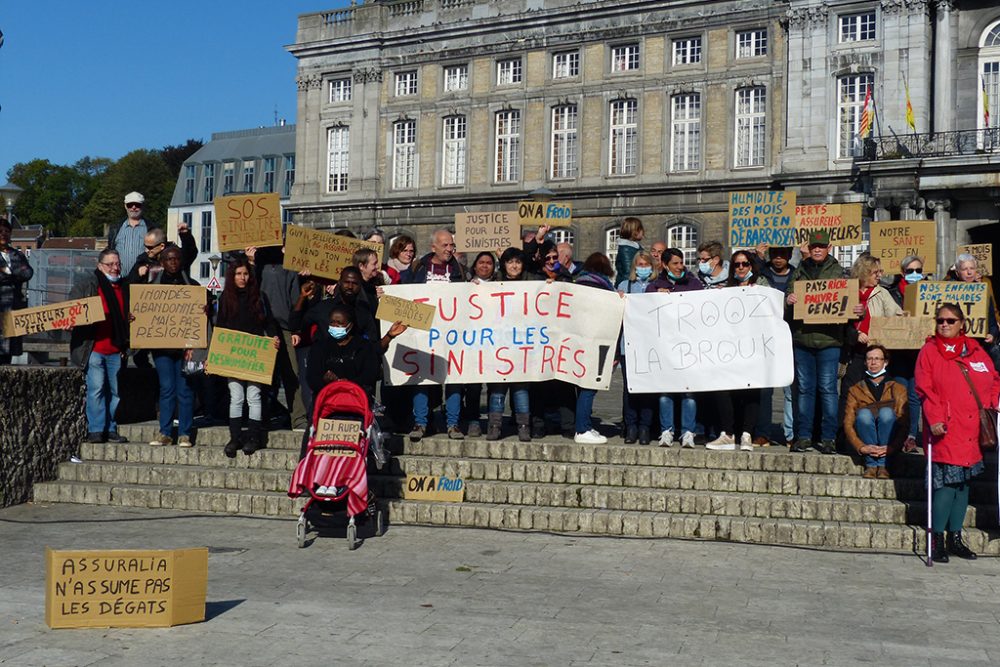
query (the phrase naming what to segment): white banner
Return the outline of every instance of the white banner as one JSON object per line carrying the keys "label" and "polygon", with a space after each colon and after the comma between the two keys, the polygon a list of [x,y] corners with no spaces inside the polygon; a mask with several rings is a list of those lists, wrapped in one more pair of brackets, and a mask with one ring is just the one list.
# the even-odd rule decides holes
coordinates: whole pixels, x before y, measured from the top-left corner
{"label": "white banner", "polygon": [[625,308],[624,331],[629,390],[634,393],[694,392],[789,386],[793,380],[793,357],[791,333],[783,317],[784,295],[776,289],[750,286],[677,293],[656,293],[627,295]]}
{"label": "white banner", "polygon": [[[569,283],[526,282],[466,283],[445,283],[387,286],[386,294],[432,305],[438,310],[430,331],[410,329],[394,340],[386,354],[386,376],[392,385],[525,382],[559,379],[584,388],[605,390],[609,388],[625,303],[618,293]],[[383,335],[391,323],[382,322]]]}

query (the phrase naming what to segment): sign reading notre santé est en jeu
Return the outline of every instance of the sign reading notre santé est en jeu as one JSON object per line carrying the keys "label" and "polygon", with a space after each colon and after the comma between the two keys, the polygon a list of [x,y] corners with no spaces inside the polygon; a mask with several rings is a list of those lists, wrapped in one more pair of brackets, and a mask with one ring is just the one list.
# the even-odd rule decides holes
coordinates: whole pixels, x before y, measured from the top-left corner
{"label": "sign reading notre sant\u00e9 est en jeu", "polygon": [[906,221],[884,221],[872,222],[870,226],[870,253],[880,260],[882,268],[887,274],[899,272],[900,263],[906,256],[917,256],[923,259],[923,273],[927,275],[936,274],[936,223],[931,221],[904,220]]}

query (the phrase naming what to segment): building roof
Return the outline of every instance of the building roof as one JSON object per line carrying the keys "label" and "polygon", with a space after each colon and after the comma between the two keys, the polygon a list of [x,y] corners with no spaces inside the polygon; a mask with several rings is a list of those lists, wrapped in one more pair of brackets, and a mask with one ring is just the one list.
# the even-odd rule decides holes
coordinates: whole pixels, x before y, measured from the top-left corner
{"label": "building roof", "polygon": [[295,154],[295,124],[288,125],[213,133],[210,141],[186,160],[184,164],[240,160],[246,158],[275,155]]}
{"label": "building roof", "polygon": [[64,249],[87,250],[96,250],[106,245],[106,239],[99,237],[54,237],[46,240],[42,246],[45,249]]}

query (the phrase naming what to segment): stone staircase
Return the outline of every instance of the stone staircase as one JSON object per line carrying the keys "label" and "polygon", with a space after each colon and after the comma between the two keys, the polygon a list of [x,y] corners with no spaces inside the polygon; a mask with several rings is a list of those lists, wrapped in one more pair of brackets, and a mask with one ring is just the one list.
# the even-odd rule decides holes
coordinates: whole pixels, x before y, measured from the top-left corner
{"label": "stone staircase", "polygon": [[[481,438],[456,441],[430,436],[417,444],[395,439],[389,444],[394,456],[388,469],[370,476],[371,485],[388,506],[390,523],[457,526],[621,536],[686,538],[822,548],[909,552],[923,550],[925,517],[923,457],[901,454],[893,463],[894,480],[865,480],[851,457],[788,453],[785,448],[767,448],[749,452],[718,452],[620,444],[580,445],[558,437],[523,444],[512,438],[490,443]],[[285,492],[297,460],[300,433],[271,432],[268,448],[250,457],[225,458],[222,446],[229,436],[225,428],[202,428],[192,449],[147,446],[157,429],[152,423],[121,427],[130,443],[82,444],[80,453],[83,463],[62,463],[56,481],[35,485],[34,501],[98,504],[294,518],[304,501],[288,498]],[[982,481],[973,485],[973,504],[965,519],[967,542],[982,555],[1000,555],[997,523],[994,456]],[[405,474],[447,475],[465,480],[465,503],[405,501],[398,498]]]}

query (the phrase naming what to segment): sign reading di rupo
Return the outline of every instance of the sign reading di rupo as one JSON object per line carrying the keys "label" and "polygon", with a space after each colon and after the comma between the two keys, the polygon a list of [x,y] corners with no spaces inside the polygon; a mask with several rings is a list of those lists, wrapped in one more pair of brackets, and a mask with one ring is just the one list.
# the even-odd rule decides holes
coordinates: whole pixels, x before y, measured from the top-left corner
{"label": "sign reading di rupo", "polygon": [[625,299],[624,332],[629,391],[637,393],[692,392],[787,386],[793,382],[793,358],[791,332],[782,318],[784,295],[777,290],[765,286],[675,293],[655,293],[628,295]]}
{"label": "sign reading di rupo", "polygon": [[752,248],[762,243],[771,246],[787,247],[795,245],[796,203],[796,193],[789,191],[748,191],[729,193],[729,247],[734,248]]}
{"label": "sign reading di rupo", "polygon": [[[611,381],[614,356],[624,305],[618,293],[565,283],[538,282],[461,283],[433,285],[393,285],[385,288],[386,294],[433,305],[438,311],[430,331],[408,330],[394,340],[387,353],[386,366],[389,379],[392,385],[494,382],[498,383],[559,379],[584,388],[607,389]],[[383,334],[391,326],[383,321]]]}
{"label": "sign reading di rupo", "polygon": [[281,211],[278,193],[261,193],[246,195],[235,195],[216,198],[214,202],[218,239],[220,251],[239,250],[252,246],[261,247],[281,245]]}
{"label": "sign reading di rupo", "polygon": [[382,244],[360,240],[290,224],[286,230],[285,248],[283,264],[284,268],[297,272],[307,270],[315,276],[339,280],[341,269],[351,265],[354,252],[363,248],[370,248],[382,256],[383,248]]}
{"label": "sign reading di rupo", "polygon": [[189,285],[148,285],[130,285],[130,311],[135,317],[130,323],[130,346],[136,349],[174,349],[181,348],[202,349],[208,346],[206,309],[207,295],[205,287]]}
{"label": "sign reading di rupo", "polygon": [[67,326],[80,326],[105,320],[101,297],[95,296],[78,300],[61,302],[48,305],[5,312],[2,322],[2,332],[4,337],[14,337],[57,329]]}

